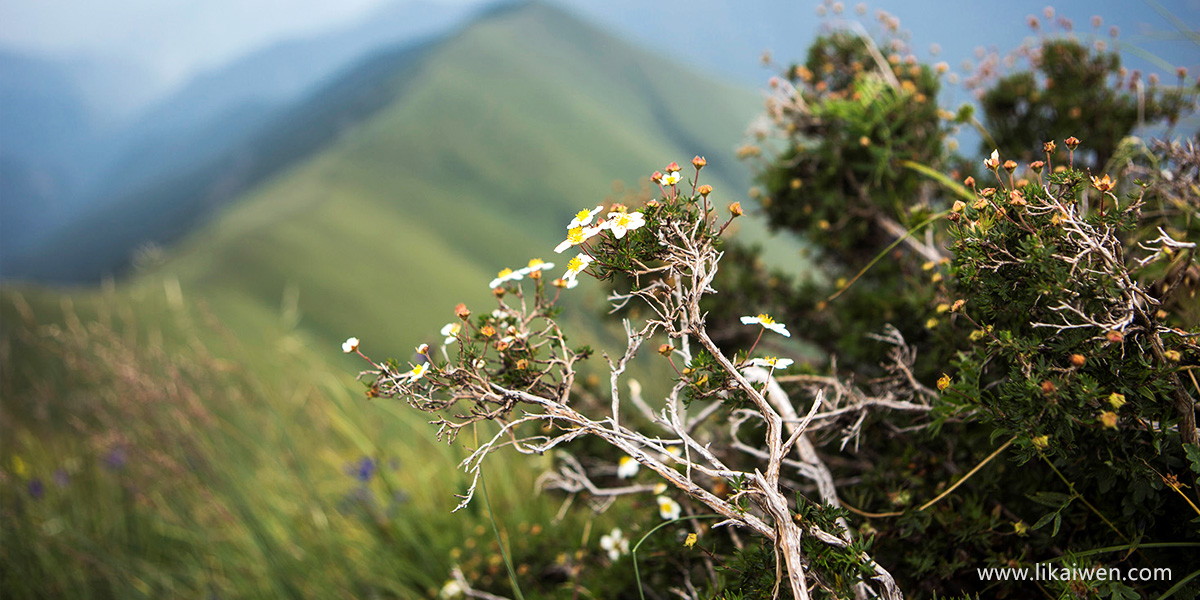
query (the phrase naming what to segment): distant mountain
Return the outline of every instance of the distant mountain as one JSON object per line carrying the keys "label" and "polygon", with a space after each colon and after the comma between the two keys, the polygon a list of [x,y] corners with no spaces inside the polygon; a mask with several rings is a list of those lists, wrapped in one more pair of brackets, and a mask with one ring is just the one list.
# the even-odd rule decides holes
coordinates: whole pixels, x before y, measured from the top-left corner
{"label": "distant mountain", "polygon": [[469,20],[479,9],[466,5],[449,5],[416,0],[391,3],[353,25],[316,36],[282,41],[251,53],[227,65],[195,77],[184,86],[139,114],[136,123],[106,141],[112,151],[101,167],[99,178],[89,183],[88,204],[94,204],[129,193],[173,171],[206,160],[242,140],[285,107],[326,84],[339,73],[372,54],[404,45],[416,45],[443,35]]}
{"label": "distant mountain", "polygon": [[185,175],[59,236],[27,264],[27,276],[81,282],[122,271],[136,247],[150,241],[168,248],[164,264],[128,281],[133,289],[164,276],[177,278],[189,294],[203,296],[221,315],[270,314],[286,290],[296,290],[305,325],[325,338],[370,331],[372,336],[414,336],[436,330],[454,301],[487,302],[487,281],[504,266],[519,266],[536,255],[550,260],[572,212],[620,193],[621,181],[633,185],[667,162],[705,154],[711,161],[703,176],[730,200],[742,197],[749,177],[731,155],[760,104],[755,95],[707,78],[628,45],[550,6],[536,4],[498,10],[447,41],[373,58],[287,112],[239,152]]}
{"label": "distant mountain", "polygon": [[250,54],[226,66],[201,75],[176,92],[146,108],[147,95],[157,89],[140,70],[98,59],[48,60],[0,51],[0,234],[0,273],[8,277],[31,241],[48,239],[70,222],[90,221],[93,215],[162,183],[197,165],[210,163],[249,139],[287,107],[373,53],[438,37],[469,20],[480,9],[467,5],[445,5],[417,0],[391,3],[355,24],[313,37],[280,42]]}
{"label": "distant mountain", "polygon": [[64,203],[75,182],[71,175],[72,168],[84,151],[81,147],[94,132],[93,120],[83,94],[64,65],[51,61],[0,50],[0,253],[20,246],[35,235],[44,215],[65,213]]}

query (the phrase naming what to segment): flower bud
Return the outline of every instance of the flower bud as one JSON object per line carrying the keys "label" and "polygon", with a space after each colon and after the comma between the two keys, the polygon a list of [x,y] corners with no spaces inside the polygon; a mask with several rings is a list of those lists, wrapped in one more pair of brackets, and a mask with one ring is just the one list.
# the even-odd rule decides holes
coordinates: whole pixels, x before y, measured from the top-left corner
{"label": "flower bud", "polygon": [[1036,173],[1040,175],[1045,165],[1044,161],[1038,160],[1030,163],[1030,168]]}
{"label": "flower bud", "polygon": [[672,345],[668,343],[663,343],[658,349],[658,353],[664,356],[670,356],[674,349]]}
{"label": "flower bud", "polygon": [[741,216],[744,214],[740,202],[732,202],[728,207],[729,212],[735,217]]}
{"label": "flower bud", "polygon": [[968,176],[963,182],[964,185],[968,187],[974,188],[976,182],[973,176]]}
{"label": "flower bud", "polygon": [[1049,155],[1054,153],[1056,150],[1056,145],[1054,141],[1048,141],[1043,144],[1043,149],[1045,153]]}
{"label": "flower bud", "polygon": [[1068,149],[1072,151],[1077,148],[1081,141],[1073,136],[1067,138],[1064,142]]}
{"label": "flower bud", "polygon": [[700,156],[695,156],[692,160],[693,166],[698,170],[702,169],[707,163],[705,158]]}
{"label": "flower bud", "polygon": [[1070,356],[1070,361],[1073,366],[1078,367],[1083,367],[1086,363],[1086,357],[1081,354],[1076,353]]}
{"label": "flower bud", "polygon": [[1115,412],[1107,411],[1103,411],[1098,417],[1098,419],[1105,428],[1117,429],[1118,420],[1118,416]]}
{"label": "flower bud", "polygon": [[1048,445],[1049,438],[1048,435],[1040,435],[1031,439],[1032,443],[1036,448],[1041,449],[1045,449]]}
{"label": "flower bud", "polygon": [[1018,166],[1016,162],[1010,159],[1011,160],[1006,160],[1003,164],[1004,169],[1011,174]]}
{"label": "flower bud", "polygon": [[676,162],[671,162],[665,169],[667,173],[677,172],[681,170],[679,166]]}
{"label": "flower bud", "polygon": [[663,176],[661,172],[655,171],[651,176],[651,181],[656,183],[661,181],[662,177]]}
{"label": "flower bud", "polygon": [[713,189],[711,185],[704,184],[706,185],[700,185],[697,191],[701,196],[706,197],[711,193]]}
{"label": "flower bud", "polygon": [[472,312],[462,303],[456,305],[454,310],[456,315],[463,320],[467,320]]}

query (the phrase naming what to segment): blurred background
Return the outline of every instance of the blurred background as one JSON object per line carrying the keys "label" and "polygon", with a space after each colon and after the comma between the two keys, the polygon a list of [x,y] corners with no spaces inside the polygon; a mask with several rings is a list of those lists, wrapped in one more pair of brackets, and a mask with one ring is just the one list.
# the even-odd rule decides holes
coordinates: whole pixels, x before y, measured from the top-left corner
{"label": "blurred background", "polygon": [[[1200,72],[1200,1],[1061,1],[1048,13],[1044,0],[962,4],[947,0],[898,0],[865,5],[783,1],[614,1],[218,0],[0,1],[0,541],[0,597],[422,597],[438,594],[455,564],[479,582],[504,580],[485,503],[450,514],[467,482],[453,469],[462,447],[435,442],[432,428],[400,402],[368,400],[353,377],[363,363],[340,352],[339,343],[353,334],[368,355],[405,357],[417,343],[436,343],[457,302],[486,307],[494,273],[537,257],[550,260],[565,223],[582,207],[647,195],[651,171],[702,155],[720,204],[742,200],[751,211],[736,235],[763,247],[767,264],[799,278],[822,276],[806,257],[804,240],[771,231],[753,209],[754,169],[737,155],[764,127],[761,115],[768,79],[803,56],[822,28],[848,24],[874,35],[898,18],[910,51],[922,62],[948,64],[943,107],[976,102],[967,82],[1048,28],[1113,45],[1128,68],[1173,75],[1176,66]],[[584,504],[533,492],[539,461],[500,459],[489,473],[490,500],[522,576],[567,582],[601,531],[654,503],[628,503],[596,518]],[[568,320],[602,349],[618,340],[602,319],[604,292],[593,281],[574,290]],[[958,134],[959,153],[979,155],[980,135],[968,127]]]}

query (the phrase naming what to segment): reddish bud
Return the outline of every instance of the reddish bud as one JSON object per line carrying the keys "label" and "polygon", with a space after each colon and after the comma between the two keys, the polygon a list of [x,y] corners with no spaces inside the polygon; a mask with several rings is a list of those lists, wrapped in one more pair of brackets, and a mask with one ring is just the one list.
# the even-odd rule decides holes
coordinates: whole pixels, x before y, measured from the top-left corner
{"label": "reddish bud", "polygon": [[456,305],[454,310],[455,314],[461,319],[465,320],[469,318],[471,312],[462,302]]}

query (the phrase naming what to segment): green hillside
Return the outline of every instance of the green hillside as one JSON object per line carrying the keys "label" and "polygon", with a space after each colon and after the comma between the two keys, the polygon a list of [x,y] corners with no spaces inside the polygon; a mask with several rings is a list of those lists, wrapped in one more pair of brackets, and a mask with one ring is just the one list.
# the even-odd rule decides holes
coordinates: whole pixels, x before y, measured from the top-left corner
{"label": "green hillside", "polygon": [[346,132],[328,149],[247,194],[216,222],[189,239],[163,268],[145,276],[148,280],[174,274],[189,289],[228,309],[248,301],[276,309],[286,288],[297,289],[304,326],[330,342],[354,333],[376,348],[385,340],[393,349],[423,341],[447,320],[455,302],[487,303],[487,283],[501,267],[522,265],[534,255],[550,260],[571,213],[604,200],[617,180],[634,186],[657,166],[707,153],[715,167],[704,172],[719,191],[744,192],[746,178],[729,157],[759,104],[752,95],[697,76],[599,32],[552,8],[534,4],[476,25],[433,51],[392,102]]}
{"label": "green hillside", "polygon": [[[102,289],[54,290],[9,283],[0,295],[0,491],[5,540],[24,540],[0,545],[0,596],[33,597],[96,590],[90,597],[234,595],[241,597],[412,597],[436,590],[455,561],[474,579],[504,588],[480,502],[467,515],[447,513],[466,481],[448,474],[461,451],[431,441],[432,428],[402,405],[370,401],[357,394],[353,374],[362,363],[340,353],[338,341],[356,334],[368,354],[403,356],[420,341],[433,342],[457,301],[485,311],[491,303],[487,282],[500,270],[538,256],[564,264],[552,251],[574,211],[639,190],[651,170],[702,153],[712,165],[703,172],[719,203],[741,199],[749,178],[731,157],[759,103],[753,94],[703,78],[614,39],[552,8],[534,4],[494,14],[452,38],[394,63],[379,58],[341,80],[361,83],[301,104],[255,143],[276,151],[259,181],[226,203],[185,207],[208,212],[170,223],[202,223],[154,264]],[[531,523],[550,523],[561,498],[529,496],[534,474],[527,459],[493,463],[492,500],[516,560],[546,558],[529,532]],[[598,283],[587,281],[570,293],[576,330],[612,347],[596,324],[603,301]],[[222,182],[211,165],[175,181],[184,196]],[[586,542],[579,510],[555,534]],[[170,208],[171,194],[142,196],[143,209]],[[358,464],[371,457],[379,472],[362,484]],[[623,517],[610,512],[595,527],[609,527]],[[87,234],[103,242],[105,226]],[[114,255],[100,243],[95,256]]]}

